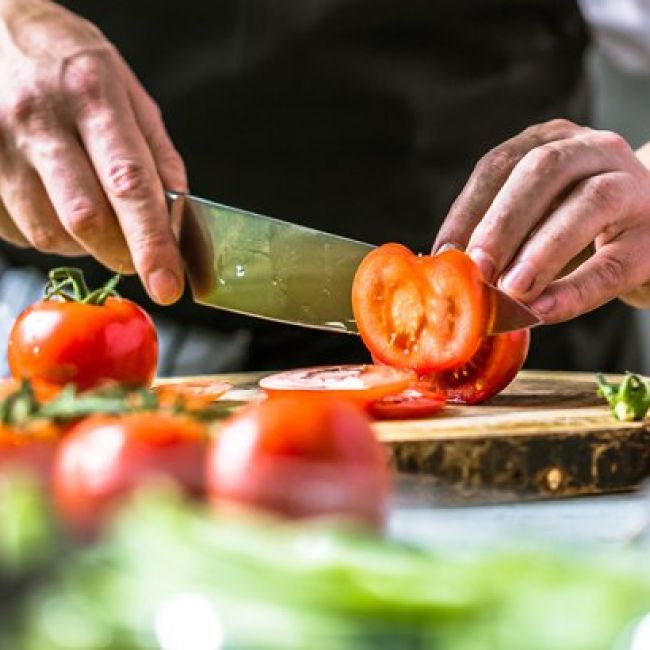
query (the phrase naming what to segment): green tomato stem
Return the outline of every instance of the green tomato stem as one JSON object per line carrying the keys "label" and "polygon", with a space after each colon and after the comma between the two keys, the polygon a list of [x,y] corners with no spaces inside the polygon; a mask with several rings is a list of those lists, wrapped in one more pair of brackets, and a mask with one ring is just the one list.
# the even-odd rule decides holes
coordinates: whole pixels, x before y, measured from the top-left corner
{"label": "green tomato stem", "polygon": [[116,287],[122,276],[118,273],[111,277],[103,286],[91,291],[86,283],[82,269],[74,267],[57,267],[49,272],[48,281],[45,287],[45,300],[49,300],[56,296],[68,302],[74,302],[102,306],[108,297],[119,297]]}

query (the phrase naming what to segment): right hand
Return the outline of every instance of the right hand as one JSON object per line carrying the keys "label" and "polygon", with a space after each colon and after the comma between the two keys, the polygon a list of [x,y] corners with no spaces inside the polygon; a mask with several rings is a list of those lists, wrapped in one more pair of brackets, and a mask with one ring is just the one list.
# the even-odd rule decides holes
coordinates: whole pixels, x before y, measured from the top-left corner
{"label": "right hand", "polygon": [[177,300],[183,290],[183,266],[165,202],[163,188],[186,192],[187,182],[183,163],[167,134],[159,110],[113,45],[89,22],[48,0],[0,0],[0,237],[18,246],[32,246],[42,251],[68,255],[89,254],[114,271],[137,272],[151,297],[162,304]]}

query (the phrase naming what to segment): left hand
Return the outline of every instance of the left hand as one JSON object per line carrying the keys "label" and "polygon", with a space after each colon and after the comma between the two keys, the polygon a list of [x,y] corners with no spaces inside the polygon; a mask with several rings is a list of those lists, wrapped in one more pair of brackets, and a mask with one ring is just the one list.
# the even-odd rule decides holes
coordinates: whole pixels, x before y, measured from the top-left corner
{"label": "left hand", "polygon": [[[564,321],[591,310],[614,298],[629,293],[629,301],[638,306],[650,306],[650,288],[638,289],[650,281],[650,171],[641,161],[644,155],[650,160],[650,152],[640,149],[638,157],[621,135],[579,126],[566,120],[554,120],[529,128],[492,150],[480,160],[446,218],[434,244],[434,252],[447,243],[465,249],[479,266],[486,280],[496,283],[511,295],[527,303],[548,323]],[[595,251],[562,277],[562,271],[591,246]]]}

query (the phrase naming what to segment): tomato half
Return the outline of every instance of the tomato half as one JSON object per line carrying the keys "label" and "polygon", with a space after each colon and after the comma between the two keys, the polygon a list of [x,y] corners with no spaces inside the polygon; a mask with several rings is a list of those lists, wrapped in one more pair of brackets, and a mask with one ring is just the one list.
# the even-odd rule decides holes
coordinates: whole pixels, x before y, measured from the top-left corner
{"label": "tomato half", "polygon": [[8,349],[8,361],[13,377],[36,379],[59,385],[74,383],[81,389],[88,389],[109,380],[134,385],[150,385],[155,375],[158,351],[157,334],[151,318],[136,304],[126,299],[110,297],[101,305],[51,299],[37,302],[26,309],[17,319],[10,333]]}
{"label": "tomato half", "polygon": [[485,338],[476,353],[470,361],[455,369],[430,374],[422,380],[432,390],[446,396],[447,401],[468,404],[477,404],[490,398],[505,388],[515,377],[523,365],[528,352],[530,340],[530,330],[524,329]]}
{"label": "tomato half", "polygon": [[387,396],[370,404],[368,410],[371,416],[377,419],[411,419],[428,417],[437,413],[445,407],[446,401],[445,396],[431,391],[427,388],[421,388],[415,385],[396,394]]}
{"label": "tomato half", "polygon": [[93,533],[116,503],[133,488],[152,476],[161,475],[173,479],[190,494],[203,493],[203,472],[206,438],[205,427],[191,418],[159,412],[147,412],[143,411],[119,416],[90,416],[74,426],[60,444],[53,467],[53,487],[55,502],[61,513],[74,529],[83,534]]}
{"label": "tomato half", "polygon": [[291,518],[322,516],[338,516],[375,526],[383,524],[389,492],[389,474],[384,451],[372,432],[368,418],[361,409],[346,401],[322,396],[281,395],[251,406],[231,418],[215,438],[208,454],[206,485],[216,507],[242,505],[260,509]]}
{"label": "tomato half", "polygon": [[476,351],[486,332],[491,313],[491,302],[483,284],[479,269],[465,253],[457,250],[449,250],[434,256],[417,256],[402,245],[391,243],[377,248],[364,258],[355,275],[352,290],[353,311],[361,337],[373,356],[383,363],[400,368],[410,368],[422,373],[450,368],[468,361]]}
{"label": "tomato half", "polygon": [[322,393],[361,405],[365,405],[386,396],[401,391],[414,381],[416,376],[412,371],[393,368],[387,366],[368,364],[355,365],[327,366],[297,369],[270,375],[260,380],[259,385],[267,394],[271,395],[291,393],[306,396]]}

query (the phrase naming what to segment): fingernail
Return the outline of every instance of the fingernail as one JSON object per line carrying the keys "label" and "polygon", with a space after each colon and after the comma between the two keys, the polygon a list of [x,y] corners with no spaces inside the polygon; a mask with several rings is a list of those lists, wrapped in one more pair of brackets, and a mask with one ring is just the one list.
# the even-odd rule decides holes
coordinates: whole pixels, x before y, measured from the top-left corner
{"label": "fingernail", "polygon": [[488,282],[491,282],[493,278],[495,268],[494,263],[490,255],[480,248],[472,248],[466,252],[475,263],[481,272],[484,280]]}
{"label": "fingernail", "polygon": [[529,305],[529,306],[533,311],[541,315],[550,312],[554,307],[556,303],[556,300],[554,296],[550,294],[543,294]]}
{"label": "fingernail", "polygon": [[148,288],[150,293],[154,299],[161,304],[170,304],[179,298],[181,290],[181,284],[176,274],[167,268],[159,268],[148,275],[147,282]]}
{"label": "fingernail", "polygon": [[505,274],[501,281],[502,288],[509,292],[520,294],[524,294],[532,289],[535,279],[535,275],[532,269],[527,263],[522,261],[518,263],[510,270]]}
{"label": "fingernail", "polygon": [[451,242],[447,242],[442,244],[434,251],[434,254],[437,254],[442,253],[449,250],[460,250],[459,246]]}

